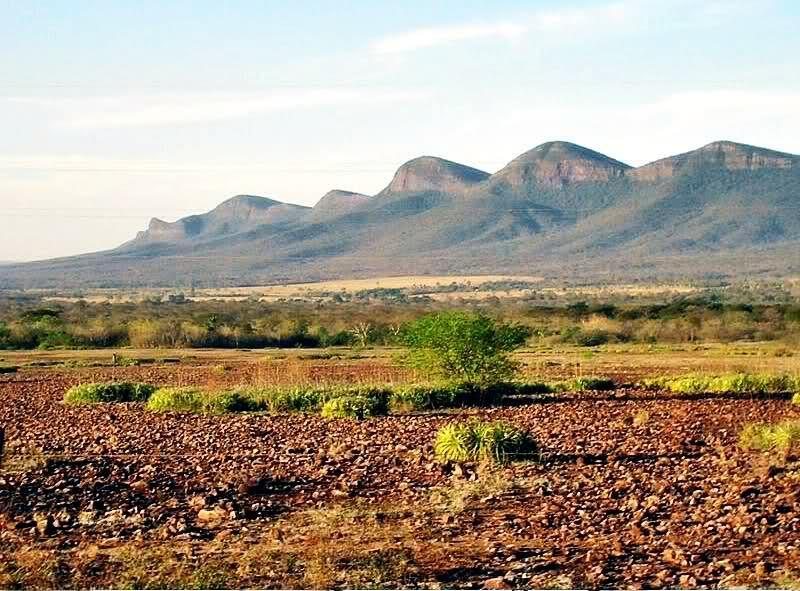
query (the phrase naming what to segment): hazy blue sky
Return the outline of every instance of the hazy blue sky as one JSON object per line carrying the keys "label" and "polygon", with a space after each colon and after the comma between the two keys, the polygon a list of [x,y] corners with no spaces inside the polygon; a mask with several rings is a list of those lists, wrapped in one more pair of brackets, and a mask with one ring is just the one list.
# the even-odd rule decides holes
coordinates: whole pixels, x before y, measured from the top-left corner
{"label": "hazy blue sky", "polygon": [[207,210],[233,194],[250,193],[311,205],[331,187],[377,193],[403,161],[422,154],[439,155],[493,172],[522,151],[552,139],[572,140],[634,165],[695,148],[717,139],[732,139],[800,154],[800,3],[794,0],[526,1],[296,1],[40,1],[0,0],[0,260],[34,259],[113,247],[133,236],[153,215],[168,220]]}

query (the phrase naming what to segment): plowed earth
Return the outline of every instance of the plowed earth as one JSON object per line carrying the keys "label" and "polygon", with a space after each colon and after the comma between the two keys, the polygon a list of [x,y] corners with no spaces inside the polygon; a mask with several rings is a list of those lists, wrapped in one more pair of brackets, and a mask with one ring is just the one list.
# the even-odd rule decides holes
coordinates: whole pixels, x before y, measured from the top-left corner
{"label": "plowed earth", "polygon": [[[14,455],[0,477],[0,557],[20,548],[43,548],[68,554],[90,545],[107,548],[130,543],[228,544],[231,548],[256,543],[283,520],[308,509],[368,505],[387,512],[389,521],[406,532],[406,542],[391,542],[411,549],[411,569],[397,585],[462,587],[489,586],[540,587],[564,580],[568,586],[609,587],[716,587],[736,581],[756,587],[776,572],[797,569],[800,564],[800,470],[794,458],[772,458],[738,449],[737,438],[744,423],[800,418],[800,408],[784,400],[713,398],[686,400],[630,389],[610,393],[583,393],[489,409],[383,417],[366,421],[326,420],[317,416],[248,414],[217,416],[147,412],[140,403],[67,407],[60,402],[69,385],[99,379],[133,379],[161,384],[208,384],[214,370],[202,367],[131,368],[27,370],[0,377],[0,423]],[[514,486],[474,499],[461,511],[438,510],[430,503],[431,491],[457,487],[479,476],[471,465],[444,465],[434,462],[431,444],[437,428],[471,414],[505,420],[529,429],[541,444],[541,462],[514,462],[501,473]],[[96,584],[108,583],[100,567],[80,579]],[[237,382],[250,371],[235,367],[221,381]],[[267,578],[241,582],[261,587],[281,584]]]}

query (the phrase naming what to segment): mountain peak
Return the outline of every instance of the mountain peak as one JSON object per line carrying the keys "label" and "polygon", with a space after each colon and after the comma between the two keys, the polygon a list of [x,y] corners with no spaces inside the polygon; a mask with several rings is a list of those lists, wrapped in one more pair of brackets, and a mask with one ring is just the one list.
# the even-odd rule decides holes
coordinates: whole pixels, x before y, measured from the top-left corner
{"label": "mountain peak", "polygon": [[417,192],[433,191],[438,192],[459,192],[481,182],[489,177],[488,173],[468,166],[433,156],[422,156],[404,163],[396,172],[391,182],[384,191],[392,193]]}
{"label": "mountain peak", "polygon": [[213,209],[206,213],[187,216],[174,222],[167,222],[158,218],[152,218],[146,231],[139,233],[133,242],[176,241],[229,234],[254,228],[260,225],[294,221],[303,215],[309,208],[293,204],[284,203],[270,198],[244,194],[228,198]]}
{"label": "mountain peak", "polygon": [[652,162],[633,171],[632,176],[639,180],[649,181],[669,178],[700,169],[735,170],[782,169],[792,168],[800,163],[800,157],[791,154],[727,140],[718,140],[692,151]]}
{"label": "mountain peak", "polygon": [[343,212],[348,211],[353,208],[369,199],[369,196],[360,193],[344,190],[334,189],[326,193],[313,207],[314,212]]}
{"label": "mountain peak", "polygon": [[773,160],[772,164],[777,164],[779,167],[781,162],[786,161],[790,163],[799,159],[795,155],[746,144],[739,143],[727,140],[719,140],[706,145],[695,151],[702,153],[714,153],[734,156],[731,160],[734,165],[737,164],[737,158],[743,157],[754,158],[758,161],[763,160],[766,164],[770,158]]}
{"label": "mountain peak", "polygon": [[215,209],[235,207],[253,207],[262,208],[269,207],[282,203],[273,199],[265,197],[247,194],[240,194],[229,198],[220,203]]}
{"label": "mountain peak", "polygon": [[523,187],[532,183],[557,188],[572,184],[581,183],[604,182],[623,176],[630,166],[593,150],[565,141],[551,141],[542,144],[520,155],[493,176],[496,180],[506,183],[513,188]]}

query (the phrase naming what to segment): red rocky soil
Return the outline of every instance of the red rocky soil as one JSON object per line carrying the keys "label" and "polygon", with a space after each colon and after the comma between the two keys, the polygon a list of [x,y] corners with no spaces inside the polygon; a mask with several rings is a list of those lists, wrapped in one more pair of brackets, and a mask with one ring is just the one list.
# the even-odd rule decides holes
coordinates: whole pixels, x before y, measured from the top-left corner
{"label": "red rocky soil", "polygon": [[[720,399],[681,400],[633,390],[566,396],[548,401],[486,410],[384,417],[366,421],[326,420],[316,416],[247,414],[218,416],[146,412],[140,403],[67,407],[60,402],[68,386],[92,379],[129,379],[173,384],[208,383],[211,369],[177,367],[27,370],[0,377],[0,422],[20,461],[20,444],[32,455],[25,469],[0,472],[0,543],[69,548],[89,542],[107,544],[129,540],[210,540],[224,530],[235,538],[302,509],[362,501],[380,506],[411,507],[408,519],[418,541],[445,542],[454,549],[451,562],[418,558],[418,573],[411,585],[438,583],[444,586],[541,586],[564,575],[575,585],[614,587],[716,587],[745,571],[759,577],[800,566],[800,470],[793,458],[774,461],[737,449],[737,439],[743,423],[800,417],[800,408],[782,400]],[[476,501],[465,512],[419,521],[412,509],[424,507],[432,489],[474,477],[472,466],[443,466],[433,461],[431,443],[437,428],[468,413],[504,419],[529,429],[542,445],[543,461],[514,463],[504,472],[520,486]],[[236,369],[224,381],[237,381]]]}

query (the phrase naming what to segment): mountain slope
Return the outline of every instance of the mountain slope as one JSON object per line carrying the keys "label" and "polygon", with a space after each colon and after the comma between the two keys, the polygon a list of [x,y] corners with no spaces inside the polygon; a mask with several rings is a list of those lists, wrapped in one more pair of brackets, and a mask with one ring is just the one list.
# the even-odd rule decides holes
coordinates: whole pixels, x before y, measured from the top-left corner
{"label": "mountain slope", "polygon": [[135,239],[112,251],[42,262],[4,266],[0,272],[1,283],[7,286],[249,284],[279,281],[410,273],[544,273],[552,276],[609,277],[713,276],[752,273],[779,275],[800,272],[800,255],[795,247],[800,239],[800,156],[723,141],[635,168],[592,150],[566,142],[547,142],[519,156],[493,174],[443,159],[425,156],[403,163],[385,189],[373,196],[338,190],[328,192],[312,209],[248,195],[233,197],[211,211],[169,223],[154,219]]}
{"label": "mountain slope", "polygon": [[422,156],[409,161],[402,165],[396,172],[391,182],[381,193],[385,194],[430,192],[453,193],[460,192],[487,179],[490,175],[484,171],[440,158],[429,156]]}
{"label": "mountain slope", "polygon": [[206,214],[189,216],[170,224],[157,218],[152,219],[147,230],[139,233],[129,246],[157,242],[178,242],[190,240],[197,241],[211,239],[243,232],[262,226],[291,223],[302,219],[310,208],[297,205],[284,203],[264,197],[248,195],[238,195],[227,200]]}

